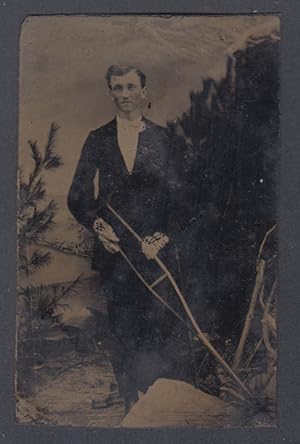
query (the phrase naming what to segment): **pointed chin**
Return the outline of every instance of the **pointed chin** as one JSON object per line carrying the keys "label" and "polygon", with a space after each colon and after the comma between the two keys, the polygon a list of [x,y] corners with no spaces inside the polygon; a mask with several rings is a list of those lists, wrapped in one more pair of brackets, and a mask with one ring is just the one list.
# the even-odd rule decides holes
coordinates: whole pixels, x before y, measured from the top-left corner
{"label": "pointed chin", "polygon": [[126,112],[128,112],[135,111],[137,107],[133,102],[119,102],[118,107],[121,111]]}

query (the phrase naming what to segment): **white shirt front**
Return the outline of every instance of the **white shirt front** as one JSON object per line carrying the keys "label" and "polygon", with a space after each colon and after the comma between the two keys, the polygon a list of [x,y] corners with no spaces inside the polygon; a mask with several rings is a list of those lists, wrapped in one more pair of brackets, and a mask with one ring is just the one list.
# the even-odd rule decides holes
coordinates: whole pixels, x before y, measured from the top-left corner
{"label": "white shirt front", "polygon": [[138,142],[139,133],[145,129],[145,124],[143,120],[142,121],[142,116],[135,120],[122,119],[117,115],[117,134],[118,144],[120,148],[121,152],[129,174],[131,174],[133,170],[136,156],[137,152]]}

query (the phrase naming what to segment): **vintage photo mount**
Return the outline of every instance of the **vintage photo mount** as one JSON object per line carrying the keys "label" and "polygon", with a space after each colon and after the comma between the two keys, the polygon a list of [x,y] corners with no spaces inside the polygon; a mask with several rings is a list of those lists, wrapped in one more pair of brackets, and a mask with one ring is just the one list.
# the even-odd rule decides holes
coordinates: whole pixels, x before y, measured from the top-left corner
{"label": "vintage photo mount", "polygon": [[[251,1],[234,1],[202,2],[201,7],[194,2],[175,3],[165,1],[163,5],[132,2],[130,8],[116,2],[113,7],[107,2],[87,2],[79,8],[75,8],[71,1],[53,2],[51,6],[42,5],[36,1],[28,1],[25,6],[18,2],[5,2],[0,3],[1,10],[2,56],[1,95],[3,109],[1,123],[2,148],[1,177],[2,190],[1,225],[1,318],[1,405],[0,442],[7,443],[56,443],[137,442],[179,442],[210,442],[214,443],[297,442],[300,436],[299,421],[299,350],[298,341],[300,308],[298,294],[300,281],[298,269],[300,229],[299,186],[299,170],[300,160],[298,123],[300,108],[300,96],[298,80],[300,70],[299,35],[300,5],[295,1]],[[69,14],[109,14],[113,13],[192,14],[221,14],[278,13],[281,17],[281,137],[279,233],[280,249],[280,287],[279,312],[280,344],[278,388],[278,402],[279,420],[278,427],[270,429],[248,428],[227,429],[143,430],[102,430],[47,426],[20,426],[15,423],[15,406],[13,386],[14,377],[15,314],[16,258],[15,231],[16,197],[15,183],[17,159],[19,35],[22,23],[28,15]]]}

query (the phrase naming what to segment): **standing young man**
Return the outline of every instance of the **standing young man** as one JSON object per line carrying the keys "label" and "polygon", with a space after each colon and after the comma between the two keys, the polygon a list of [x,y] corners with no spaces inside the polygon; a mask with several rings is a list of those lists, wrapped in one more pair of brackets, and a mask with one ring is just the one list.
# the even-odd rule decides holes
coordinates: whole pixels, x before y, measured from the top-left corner
{"label": "standing young man", "polygon": [[[168,376],[170,367],[165,355],[164,350],[177,320],[160,305],[143,285],[118,252],[120,245],[127,252],[132,262],[150,282],[159,276],[160,272],[153,261],[149,260],[159,253],[161,245],[157,238],[171,239],[161,253],[167,256],[172,244],[172,237],[170,228],[174,221],[174,199],[177,193],[178,183],[172,159],[172,144],[167,130],[144,117],[142,113],[142,109],[146,96],[146,77],[141,71],[131,66],[113,66],[108,69],[106,76],[110,94],[116,108],[116,116],[112,121],[90,133],[83,147],[70,190],[68,198],[68,206],[77,221],[92,231],[99,222],[103,228],[98,236],[94,265],[100,272],[102,284],[107,294],[107,303],[111,332],[113,339],[110,354],[120,393],[124,399],[127,411],[138,398],[138,391],[144,391],[160,376]],[[133,228],[144,239],[140,246],[107,208],[108,202]],[[99,195],[95,197],[94,180],[99,172]]]}

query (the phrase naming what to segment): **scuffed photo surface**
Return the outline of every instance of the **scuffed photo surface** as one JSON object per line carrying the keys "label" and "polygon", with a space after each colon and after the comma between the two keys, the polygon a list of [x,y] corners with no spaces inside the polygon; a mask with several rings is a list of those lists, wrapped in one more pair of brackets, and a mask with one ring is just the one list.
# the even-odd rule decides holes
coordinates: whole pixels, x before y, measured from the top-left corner
{"label": "scuffed photo surface", "polygon": [[[103,427],[220,426],[276,426],[277,229],[277,178],[279,151],[279,17],[257,16],[109,16],[78,17],[72,16],[30,17],[23,24],[20,43],[20,95],[18,217],[18,270],[16,375],[17,419],[20,423]],[[134,70],[114,71],[111,83],[123,87],[137,83],[136,109],[140,110],[143,124],[138,128],[113,120],[130,116],[132,99],[119,103],[118,95],[104,77],[111,65],[132,66]],[[108,252],[92,223],[99,218],[111,224],[130,265],[120,253]],[[83,147],[88,139],[89,168],[74,181]],[[140,280],[130,264],[144,277],[179,316],[170,312]],[[140,242],[104,205],[110,203],[144,242]],[[147,257],[153,244],[158,245],[157,255],[170,272],[170,281],[155,260]],[[125,149],[136,142],[135,160]],[[146,74],[146,91],[140,78],[134,68]],[[188,312],[174,288],[173,279],[188,308]],[[102,129],[110,122],[109,135]]]}

